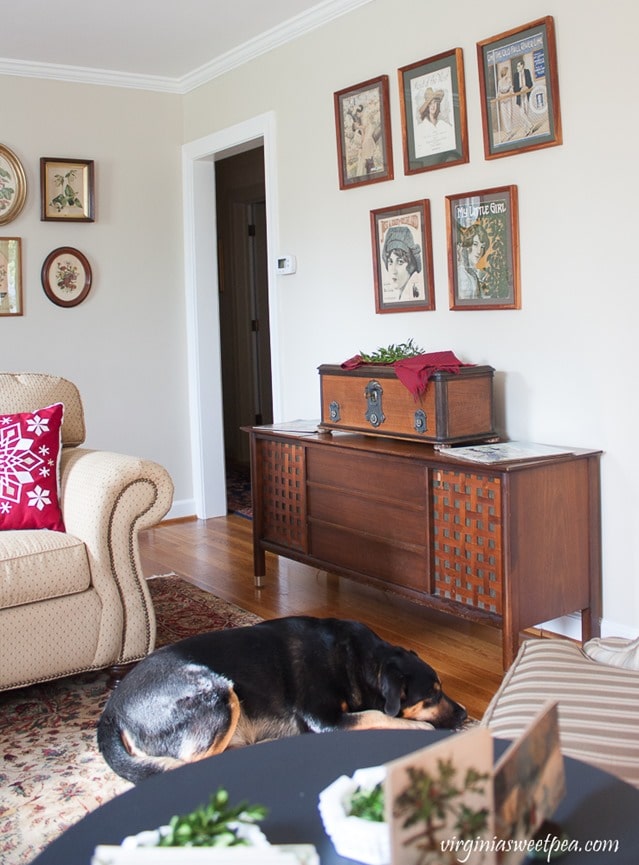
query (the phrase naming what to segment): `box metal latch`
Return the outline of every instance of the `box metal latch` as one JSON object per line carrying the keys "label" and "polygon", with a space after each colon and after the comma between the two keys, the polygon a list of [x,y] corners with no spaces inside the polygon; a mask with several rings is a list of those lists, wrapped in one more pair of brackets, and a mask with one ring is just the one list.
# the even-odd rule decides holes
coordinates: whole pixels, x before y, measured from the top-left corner
{"label": "box metal latch", "polygon": [[414,416],[414,428],[417,433],[424,434],[427,429],[427,417],[425,412],[421,409],[415,411]]}
{"label": "box metal latch", "polygon": [[367,408],[365,416],[367,421],[375,428],[379,427],[386,419],[383,413],[381,398],[383,390],[379,382],[375,380],[370,380],[365,388],[365,394],[367,402]]}

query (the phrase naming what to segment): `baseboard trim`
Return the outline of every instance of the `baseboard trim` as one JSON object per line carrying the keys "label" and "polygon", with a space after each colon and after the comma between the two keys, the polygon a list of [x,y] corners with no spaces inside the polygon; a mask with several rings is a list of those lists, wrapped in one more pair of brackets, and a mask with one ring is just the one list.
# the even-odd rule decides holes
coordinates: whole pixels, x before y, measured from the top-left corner
{"label": "baseboard trim", "polygon": [[[581,642],[581,618],[579,614],[575,613],[555,619],[540,624],[534,627],[542,631],[548,632],[576,640]],[[634,639],[639,637],[639,631],[624,625],[603,618],[601,624],[601,633],[603,637],[615,636],[630,639]]]}
{"label": "baseboard trim", "polygon": [[170,509],[165,518],[165,521],[181,520],[187,518],[195,517],[196,511],[194,498],[188,500],[174,501]]}

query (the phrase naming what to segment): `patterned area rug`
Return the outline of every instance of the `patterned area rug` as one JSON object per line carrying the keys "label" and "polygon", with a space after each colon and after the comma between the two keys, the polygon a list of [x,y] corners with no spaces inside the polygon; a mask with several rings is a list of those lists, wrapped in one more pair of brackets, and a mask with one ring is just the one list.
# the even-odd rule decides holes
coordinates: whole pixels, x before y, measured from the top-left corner
{"label": "patterned area rug", "polygon": [[244,517],[248,519],[252,519],[252,504],[250,467],[228,462],[225,470],[226,472],[227,506],[229,512]]}
{"label": "patterned area rug", "polygon": [[[112,772],[99,754],[95,739],[96,724],[108,696],[106,672],[81,675],[0,694],[0,865],[26,865],[55,837],[86,814],[132,786]],[[171,575],[148,580],[158,622],[158,647],[199,632],[253,624],[260,621],[259,617]]]}

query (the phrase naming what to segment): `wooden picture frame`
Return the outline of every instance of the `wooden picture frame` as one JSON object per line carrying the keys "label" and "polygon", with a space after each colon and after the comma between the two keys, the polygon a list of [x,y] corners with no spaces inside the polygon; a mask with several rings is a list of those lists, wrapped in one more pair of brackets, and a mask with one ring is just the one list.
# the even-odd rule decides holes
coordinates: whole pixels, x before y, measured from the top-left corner
{"label": "wooden picture frame", "polygon": [[371,211],[370,219],[373,259],[376,313],[384,313],[435,310],[430,202],[423,200]]}
{"label": "wooden picture frame", "polygon": [[94,222],[94,160],[42,157],[40,161],[41,213],[41,221]]}
{"label": "wooden picture frame", "polygon": [[92,273],[90,265],[86,257],[77,249],[70,247],[61,247],[52,251],[44,261],[41,272],[41,279],[43,288],[48,298],[55,304],[62,307],[75,307],[85,300],[90,290],[92,282]]}
{"label": "wooden picture frame", "polygon": [[550,15],[477,43],[485,158],[492,159],[562,144],[562,135],[554,22]]}
{"label": "wooden picture frame", "polygon": [[341,190],[394,179],[390,118],[389,79],[386,74],[334,93],[334,100],[339,178],[339,185]]}
{"label": "wooden picture frame", "polygon": [[469,162],[469,155],[463,57],[462,49],[458,48],[403,67],[398,70],[404,163],[404,171],[407,175]]}
{"label": "wooden picture frame", "polygon": [[0,237],[0,316],[23,316],[22,287],[22,269],[21,238],[15,237]]}
{"label": "wooden picture frame", "polygon": [[27,184],[24,169],[20,161],[14,152],[4,145],[0,145],[0,225],[7,224],[16,218],[23,208],[26,201]]}
{"label": "wooden picture frame", "polygon": [[518,212],[518,192],[516,186],[505,186],[456,195],[447,196],[446,221],[447,229],[450,310],[521,309],[520,286]]}

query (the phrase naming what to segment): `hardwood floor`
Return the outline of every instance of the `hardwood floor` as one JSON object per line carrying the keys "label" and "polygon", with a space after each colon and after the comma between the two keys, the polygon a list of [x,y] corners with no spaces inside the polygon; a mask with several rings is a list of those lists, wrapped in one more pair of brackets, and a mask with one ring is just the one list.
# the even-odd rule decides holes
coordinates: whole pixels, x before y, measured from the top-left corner
{"label": "hardwood floor", "polygon": [[265,618],[302,614],[358,619],[368,625],[383,638],[415,651],[436,669],[448,694],[465,705],[470,715],[477,718],[481,716],[502,678],[500,631],[489,626],[463,621],[408,601],[394,594],[267,553],[267,573],[264,588],[255,588],[253,579],[252,522],[236,515],[216,519],[168,522],[141,534],[141,558],[144,572],[147,576],[172,572],[228,601]]}

